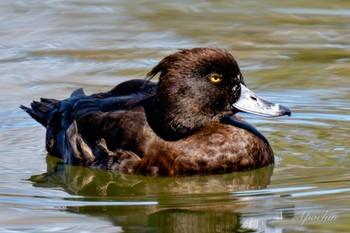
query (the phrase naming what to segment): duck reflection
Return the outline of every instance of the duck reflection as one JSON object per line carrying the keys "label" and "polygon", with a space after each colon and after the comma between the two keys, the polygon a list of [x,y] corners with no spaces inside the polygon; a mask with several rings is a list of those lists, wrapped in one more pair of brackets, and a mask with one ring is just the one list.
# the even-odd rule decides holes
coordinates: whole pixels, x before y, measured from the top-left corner
{"label": "duck reflection", "polygon": [[176,177],[151,177],[117,173],[61,164],[53,157],[47,156],[48,171],[44,174],[32,176],[30,179],[35,187],[59,188],[76,197],[70,198],[83,202],[78,206],[68,206],[67,211],[107,218],[116,225],[122,227],[125,232],[231,232],[251,230],[266,228],[268,219],[261,215],[245,217],[240,214],[241,210],[253,205],[255,201],[244,201],[232,194],[239,191],[265,189],[269,183],[273,172],[273,165],[264,168],[250,171],[219,175]]}

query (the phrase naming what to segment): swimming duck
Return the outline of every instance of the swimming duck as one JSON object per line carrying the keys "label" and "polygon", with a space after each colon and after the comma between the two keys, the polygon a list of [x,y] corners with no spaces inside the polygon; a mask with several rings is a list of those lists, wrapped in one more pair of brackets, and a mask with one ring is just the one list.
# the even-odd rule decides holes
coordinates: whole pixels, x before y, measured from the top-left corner
{"label": "swimming duck", "polygon": [[[248,89],[244,82],[242,73],[235,59],[227,50],[218,48],[194,48],[181,50],[164,58],[148,73],[146,79],[132,80],[121,83],[108,92],[86,95],[81,88],[73,92],[69,98],[62,100],[43,98],[39,101],[32,101],[31,107],[19,106],[46,128],[46,148],[49,154],[61,158],[64,163],[102,169],[114,170],[120,172],[172,176],[181,175],[223,173],[261,168],[274,163],[274,154],[266,138],[256,129],[236,113],[245,112],[266,116],[277,116],[290,115],[291,111],[286,107],[266,101]],[[159,73],[158,84],[149,80]]]}

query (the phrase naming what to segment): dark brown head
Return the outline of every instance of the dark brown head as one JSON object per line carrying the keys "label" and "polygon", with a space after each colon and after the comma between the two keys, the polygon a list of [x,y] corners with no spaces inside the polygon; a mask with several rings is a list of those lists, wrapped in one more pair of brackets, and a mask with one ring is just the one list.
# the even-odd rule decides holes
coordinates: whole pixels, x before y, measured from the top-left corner
{"label": "dark brown head", "polygon": [[[154,113],[152,117],[156,120],[152,123],[157,129],[158,133],[164,138],[170,140],[175,140],[187,135],[202,126],[208,122],[218,122],[222,119],[239,111],[244,109],[239,106],[234,106],[234,103],[239,102],[241,96],[245,95],[241,89],[248,90],[245,86],[241,72],[237,63],[233,56],[227,50],[216,48],[194,48],[182,50],[166,57],[156,66],[149,72],[148,76],[152,77],[160,72],[160,76],[155,100]],[[250,100],[257,103],[260,99],[255,95],[250,97]]]}

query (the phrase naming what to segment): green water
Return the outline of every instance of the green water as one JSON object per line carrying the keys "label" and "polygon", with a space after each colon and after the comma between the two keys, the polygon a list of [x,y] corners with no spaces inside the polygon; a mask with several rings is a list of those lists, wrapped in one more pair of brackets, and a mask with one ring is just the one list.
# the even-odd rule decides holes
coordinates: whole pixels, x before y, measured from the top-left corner
{"label": "green water", "polygon": [[[350,2],[346,1],[253,1],[167,1],[149,1],[17,0],[0,1],[0,173],[0,232],[220,232],[350,232],[350,161],[349,157],[350,125]],[[290,118],[265,118],[246,114],[242,115],[267,137],[276,154],[276,165],[259,170],[221,175],[174,178],[144,177],[66,166],[54,171],[57,161],[46,154],[44,144],[45,130],[17,107],[21,104],[29,104],[31,100],[46,97],[61,99],[67,97],[73,89],[82,87],[89,93],[104,91],[125,80],[143,77],[163,57],[180,48],[190,48],[200,46],[213,46],[226,48],[238,59],[247,85],[261,96],[290,107],[294,113]]]}

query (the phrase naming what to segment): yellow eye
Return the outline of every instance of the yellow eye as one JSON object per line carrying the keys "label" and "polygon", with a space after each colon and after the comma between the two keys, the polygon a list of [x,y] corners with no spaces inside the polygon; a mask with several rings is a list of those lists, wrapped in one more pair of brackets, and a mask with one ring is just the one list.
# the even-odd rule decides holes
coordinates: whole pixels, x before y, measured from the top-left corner
{"label": "yellow eye", "polygon": [[217,83],[222,81],[222,78],[220,76],[216,75],[210,77],[210,81],[214,83]]}

